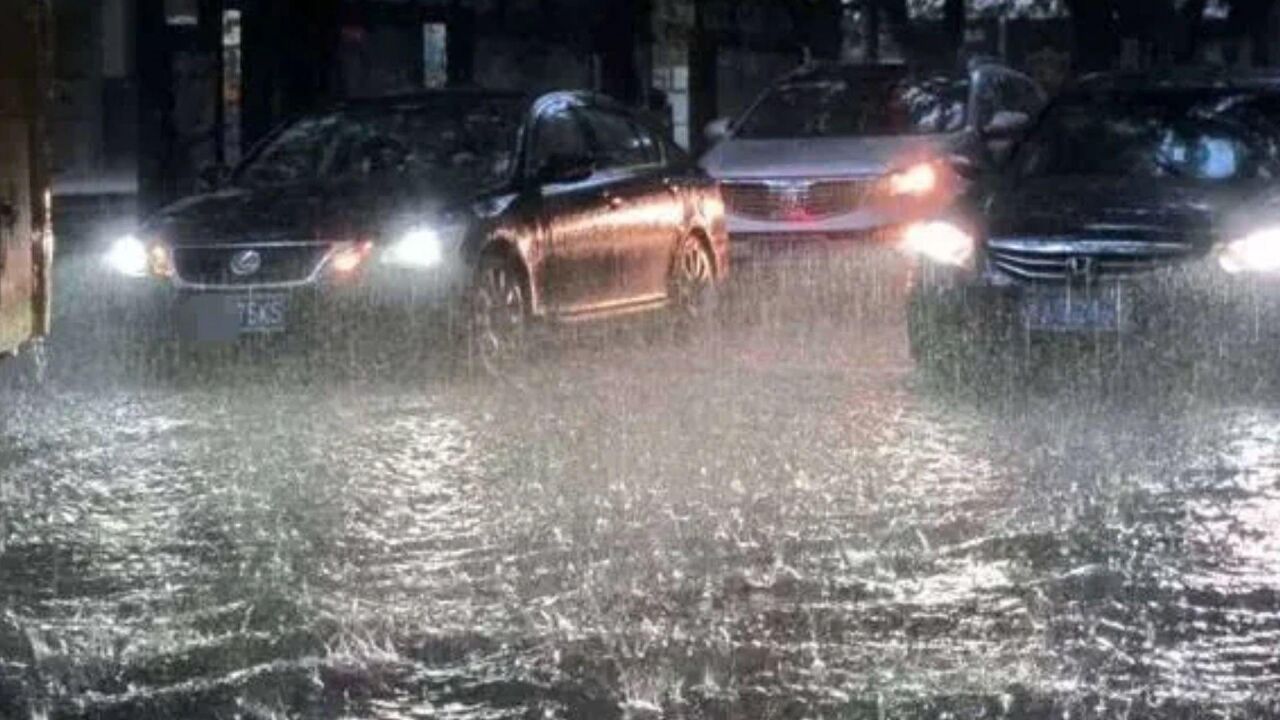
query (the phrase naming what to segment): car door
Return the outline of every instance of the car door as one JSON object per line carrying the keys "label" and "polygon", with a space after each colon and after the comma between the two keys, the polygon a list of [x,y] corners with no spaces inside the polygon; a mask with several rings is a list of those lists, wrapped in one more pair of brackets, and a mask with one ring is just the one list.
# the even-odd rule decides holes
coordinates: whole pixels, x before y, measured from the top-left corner
{"label": "car door", "polygon": [[641,303],[662,299],[667,295],[669,270],[683,220],[682,199],[671,183],[660,142],[655,134],[622,109],[592,105],[581,109],[589,134],[607,211],[601,218],[602,227],[613,247],[608,293],[618,303]]}
{"label": "car door", "polygon": [[538,194],[537,215],[547,239],[547,256],[543,266],[539,293],[553,314],[568,315],[585,312],[614,300],[610,292],[615,263],[612,245],[603,224],[607,206],[602,180],[594,170],[585,178],[555,178],[554,167],[568,157],[590,160],[592,153],[583,121],[571,102],[565,101],[543,108],[533,124],[526,168],[529,183],[535,186]]}

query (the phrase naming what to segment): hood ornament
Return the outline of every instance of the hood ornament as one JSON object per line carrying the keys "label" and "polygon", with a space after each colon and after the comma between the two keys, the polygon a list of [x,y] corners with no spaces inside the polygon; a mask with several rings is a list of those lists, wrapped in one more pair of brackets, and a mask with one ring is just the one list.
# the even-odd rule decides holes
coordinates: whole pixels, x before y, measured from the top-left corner
{"label": "hood ornament", "polygon": [[245,250],[236,253],[232,257],[229,264],[229,268],[232,274],[239,277],[248,277],[256,274],[261,269],[262,263],[262,259],[260,253],[255,250]]}
{"label": "hood ornament", "polygon": [[1088,256],[1074,256],[1067,259],[1066,264],[1066,269],[1069,276],[1073,279],[1080,280],[1084,280],[1092,278],[1096,273],[1097,268],[1095,258]]}

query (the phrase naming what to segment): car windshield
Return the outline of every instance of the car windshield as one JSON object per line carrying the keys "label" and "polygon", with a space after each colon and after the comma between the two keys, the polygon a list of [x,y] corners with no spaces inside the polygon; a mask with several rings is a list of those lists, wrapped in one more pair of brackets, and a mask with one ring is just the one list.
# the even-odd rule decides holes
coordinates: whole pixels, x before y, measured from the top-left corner
{"label": "car windshield", "polygon": [[286,128],[237,171],[236,182],[246,186],[285,184],[327,178],[354,177],[390,173],[439,182],[483,184],[505,178],[514,162],[521,104],[504,98],[466,98],[354,110],[303,119]]}
{"label": "car windshield", "polygon": [[940,76],[914,79],[902,73],[889,73],[816,78],[788,81],[772,88],[738,125],[734,136],[745,139],[913,135],[956,132],[965,126],[970,84],[965,79]]}
{"label": "car windshield", "polygon": [[1013,169],[1022,176],[1102,176],[1142,179],[1177,178],[1207,183],[1276,178],[1280,172],[1280,128],[1274,121],[1280,95],[1181,92],[1128,94],[1110,93],[1068,98],[1055,104],[1020,149]]}

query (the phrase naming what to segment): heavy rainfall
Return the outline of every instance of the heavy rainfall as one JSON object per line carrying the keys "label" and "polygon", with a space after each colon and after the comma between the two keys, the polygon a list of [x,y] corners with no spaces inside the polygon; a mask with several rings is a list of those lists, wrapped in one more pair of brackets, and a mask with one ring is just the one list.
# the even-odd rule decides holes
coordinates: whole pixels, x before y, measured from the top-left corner
{"label": "heavy rainfall", "polygon": [[422,3],[340,0],[16,0],[0,28],[0,575],[0,720],[176,718],[726,718],[1280,718],[1280,75],[1273,0],[996,2],[624,0]]}

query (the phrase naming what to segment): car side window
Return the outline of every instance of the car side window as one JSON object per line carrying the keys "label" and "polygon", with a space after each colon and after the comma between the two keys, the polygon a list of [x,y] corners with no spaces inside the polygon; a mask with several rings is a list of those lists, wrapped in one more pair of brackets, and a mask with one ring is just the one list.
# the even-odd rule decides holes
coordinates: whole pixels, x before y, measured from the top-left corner
{"label": "car side window", "polygon": [[545,167],[550,159],[557,156],[578,157],[586,157],[592,154],[581,124],[571,107],[566,105],[552,110],[544,114],[538,119],[534,129],[529,168],[535,174]]}
{"label": "car side window", "polygon": [[592,136],[597,170],[631,169],[661,164],[661,151],[654,136],[631,119],[621,114],[597,108],[585,108],[582,113]]}

